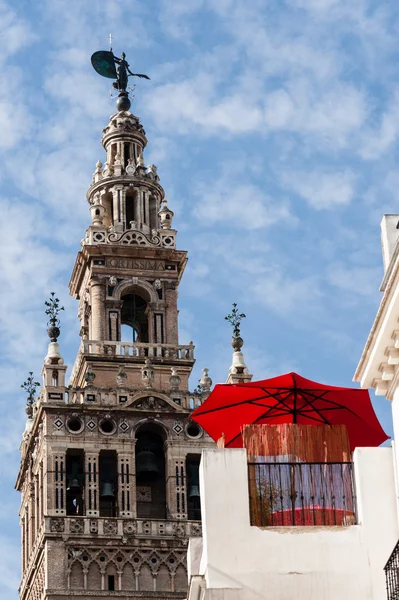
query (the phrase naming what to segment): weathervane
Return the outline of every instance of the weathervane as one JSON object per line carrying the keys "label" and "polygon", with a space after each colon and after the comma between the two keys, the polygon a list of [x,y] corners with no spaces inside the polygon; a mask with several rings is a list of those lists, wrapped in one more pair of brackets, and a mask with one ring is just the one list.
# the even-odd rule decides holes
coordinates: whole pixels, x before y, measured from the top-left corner
{"label": "weathervane", "polygon": [[112,49],[112,37],[111,33],[109,37],[110,45],[110,51],[97,51],[91,56],[91,61],[94,68],[101,76],[117,80],[111,85],[119,91],[116,106],[119,111],[128,111],[131,104],[128,94],[128,78],[132,76],[141,78],[150,79],[146,74],[134,73],[130,70],[124,51],[119,58],[114,55]]}

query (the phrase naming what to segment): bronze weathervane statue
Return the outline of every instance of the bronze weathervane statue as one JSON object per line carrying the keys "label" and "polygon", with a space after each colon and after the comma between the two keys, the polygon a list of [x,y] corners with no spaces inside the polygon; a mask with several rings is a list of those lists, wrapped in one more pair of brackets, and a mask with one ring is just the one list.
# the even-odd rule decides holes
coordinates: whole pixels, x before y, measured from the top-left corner
{"label": "bronze weathervane statue", "polygon": [[146,74],[134,73],[130,70],[124,51],[121,55],[121,58],[116,57],[111,49],[108,51],[98,51],[93,54],[91,58],[92,65],[97,72],[104,77],[117,80],[112,83],[113,87],[119,91],[118,98],[116,104],[118,110],[125,111],[129,110],[131,103],[129,98],[127,89],[128,83],[128,78],[132,76],[141,78],[150,79]]}

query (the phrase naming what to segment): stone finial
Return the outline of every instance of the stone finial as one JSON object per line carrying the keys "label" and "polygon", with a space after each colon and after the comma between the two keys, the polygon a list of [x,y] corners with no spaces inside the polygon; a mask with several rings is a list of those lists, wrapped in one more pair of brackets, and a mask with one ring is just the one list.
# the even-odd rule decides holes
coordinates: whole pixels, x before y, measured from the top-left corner
{"label": "stone finial", "polygon": [[144,387],[150,389],[153,387],[154,377],[154,370],[151,361],[148,359],[146,359],[145,364],[141,369],[142,373],[142,379],[144,383]]}
{"label": "stone finial", "polygon": [[90,211],[92,219],[92,225],[99,226],[103,225],[103,219],[105,211],[104,207],[102,205],[98,204],[94,204],[90,206]]}
{"label": "stone finial", "polygon": [[124,365],[120,365],[118,370],[118,374],[117,375],[116,380],[118,387],[123,387],[126,385],[127,379],[127,374],[126,374]]}
{"label": "stone finial", "polygon": [[56,343],[58,338],[60,334],[60,324],[59,315],[60,311],[65,311],[64,307],[59,305],[59,298],[56,298],[54,292],[51,292],[50,297],[45,303],[46,308],[45,313],[49,318],[48,323],[47,322],[48,327],[47,332],[50,338],[51,342]]}
{"label": "stone finial", "polygon": [[86,373],[85,374],[84,379],[86,383],[87,386],[91,386],[93,383],[96,377],[96,374],[93,372],[91,364],[88,364]]}
{"label": "stone finial", "polygon": [[152,164],[147,166],[147,176],[151,179],[157,182],[159,181],[159,175],[158,177],[157,169],[156,165],[155,165]]}
{"label": "stone finial", "polygon": [[21,388],[23,388],[28,395],[26,402],[26,407],[25,411],[29,419],[31,419],[33,415],[33,406],[35,402],[35,397],[38,387],[40,387],[40,382],[34,381],[33,372],[29,372],[27,379],[21,384]]}
{"label": "stone finial", "polygon": [[209,376],[208,374],[209,370],[208,368],[203,368],[202,370],[203,374],[200,380],[199,379],[199,383],[202,388],[206,393],[210,391],[212,384],[212,380]]}
{"label": "stone finial", "polygon": [[233,303],[232,307],[232,312],[224,318],[232,325],[233,329],[232,345],[235,351],[240,351],[243,344],[243,340],[240,336],[240,326],[242,319],[246,318],[246,315],[243,313],[240,314],[237,307],[237,303]]}
{"label": "stone finial", "polygon": [[171,390],[174,391],[178,391],[181,381],[181,379],[177,372],[176,368],[172,367],[171,370],[171,375],[169,380],[170,382]]}
{"label": "stone finial", "polygon": [[160,211],[158,213],[159,219],[160,217],[161,227],[163,229],[170,229],[172,225],[172,222],[174,214],[168,207],[166,198],[165,200],[164,198]]}

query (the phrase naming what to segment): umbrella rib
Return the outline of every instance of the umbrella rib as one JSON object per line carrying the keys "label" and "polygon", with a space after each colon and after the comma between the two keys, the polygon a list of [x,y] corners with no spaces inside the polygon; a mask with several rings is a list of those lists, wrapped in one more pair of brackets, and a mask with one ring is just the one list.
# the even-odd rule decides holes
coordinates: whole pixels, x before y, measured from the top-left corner
{"label": "umbrella rib", "polygon": [[[351,413],[358,418],[362,420],[360,416],[354,411],[348,407],[337,402],[324,397],[325,394],[329,393],[328,389],[319,396],[313,396],[316,398],[314,399],[319,399],[324,401],[327,403],[333,405],[329,408],[325,408],[322,410],[337,410],[339,409],[346,410]],[[301,394],[303,398],[308,405],[311,405],[311,401],[303,397],[303,392],[302,390]],[[305,392],[309,395],[313,395],[309,392]]]}

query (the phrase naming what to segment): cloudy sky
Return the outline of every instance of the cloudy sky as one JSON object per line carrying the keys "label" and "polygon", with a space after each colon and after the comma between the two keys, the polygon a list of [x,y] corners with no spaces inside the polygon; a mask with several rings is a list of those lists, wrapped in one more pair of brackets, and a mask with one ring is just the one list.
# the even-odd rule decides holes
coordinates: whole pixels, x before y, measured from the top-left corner
{"label": "cloudy sky", "polygon": [[[399,60],[399,4],[382,0],[133,0],[48,0],[0,2],[0,71],[3,91],[0,100],[0,179],[2,280],[5,286],[0,314],[1,356],[0,486],[2,502],[0,514],[0,598],[16,600],[19,575],[18,493],[12,491],[19,462],[19,444],[24,425],[24,395],[19,386],[31,369],[39,377],[47,342],[43,302],[53,289],[66,305],[60,342],[66,363],[72,365],[78,346],[77,304],[68,295],[68,282],[80,241],[90,220],[85,194],[98,159],[104,160],[100,134],[115,106],[109,95],[110,83],[93,72],[89,58],[95,50],[108,49],[108,33],[113,32],[115,53],[126,52],[132,69],[149,74],[152,81],[138,81],[132,110],[142,119],[149,141],[145,161],[156,164],[179,231],[178,246],[189,251],[188,267],[180,289],[181,342],[195,341],[197,362],[191,384],[194,389],[202,367],[209,367],[214,382],[224,382],[231,359],[230,330],[223,318],[235,301],[247,315],[243,328],[245,357],[250,370],[257,379],[296,369],[304,376],[332,384],[349,385],[381,297],[378,290],[382,275],[379,224],[383,212],[398,212]],[[391,434],[390,409],[385,399],[376,398],[374,405],[387,432]]]}

